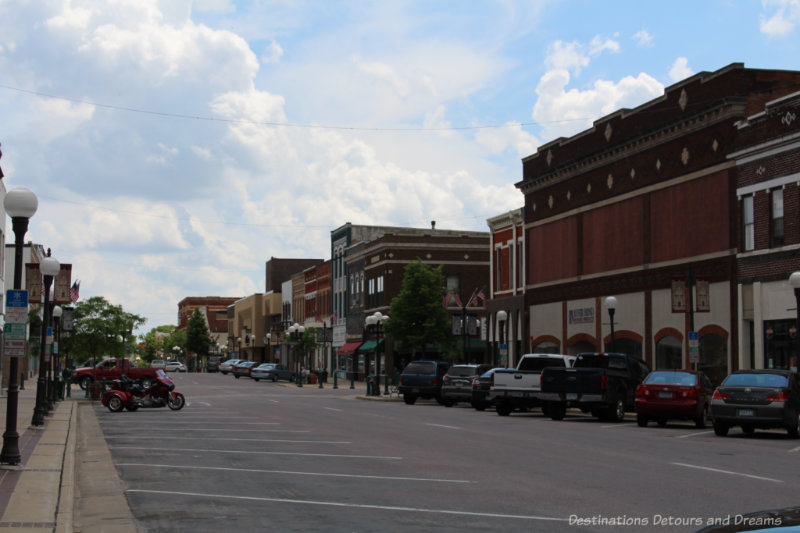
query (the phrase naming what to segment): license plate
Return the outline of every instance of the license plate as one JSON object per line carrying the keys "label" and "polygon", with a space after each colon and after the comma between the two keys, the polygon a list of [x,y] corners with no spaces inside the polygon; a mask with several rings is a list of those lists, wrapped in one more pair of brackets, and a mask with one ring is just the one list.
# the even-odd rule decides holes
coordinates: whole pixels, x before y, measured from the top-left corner
{"label": "license plate", "polygon": [[753,409],[739,409],[737,410],[737,414],[738,416],[747,417],[751,417],[755,415],[755,413]]}
{"label": "license plate", "polygon": [[419,388],[413,388],[412,387],[411,392],[416,393],[420,392],[419,391]]}
{"label": "license plate", "polygon": [[659,393],[658,397],[662,399],[668,399],[672,398],[672,393],[670,392],[659,392]]}
{"label": "license plate", "polygon": [[567,393],[566,395],[566,399],[569,400],[577,400],[578,398],[578,394],[576,393]]}
{"label": "license plate", "polygon": [[514,397],[523,397],[524,395],[524,393],[520,391],[511,391],[511,396]]}
{"label": "license plate", "polygon": [[458,383],[456,383],[456,387],[459,388],[463,387],[465,384],[460,382]]}

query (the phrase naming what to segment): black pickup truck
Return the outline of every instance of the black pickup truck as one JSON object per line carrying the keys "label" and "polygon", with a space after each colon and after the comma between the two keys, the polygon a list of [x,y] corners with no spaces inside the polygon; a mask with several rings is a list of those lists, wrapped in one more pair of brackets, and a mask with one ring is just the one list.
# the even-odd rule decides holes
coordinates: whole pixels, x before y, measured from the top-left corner
{"label": "black pickup truck", "polygon": [[549,402],[549,415],[554,420],[563,420],[567,407],[576,407],[593,416],[617,422],[622,420],[626,411],[633,411],[635,407],[635,394],[636,388],[651,370],[641,359],[621,353],[583,353],[578,355],[572,368],[549,367],[543,370],[541,376],[541,390],[539,396],[541,400]]}

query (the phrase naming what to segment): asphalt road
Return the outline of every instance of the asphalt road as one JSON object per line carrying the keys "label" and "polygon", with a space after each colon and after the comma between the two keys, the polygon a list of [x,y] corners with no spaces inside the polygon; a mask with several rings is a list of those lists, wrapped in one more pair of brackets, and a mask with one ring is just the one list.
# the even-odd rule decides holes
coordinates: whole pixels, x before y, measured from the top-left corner
{"label": "asphalt road", "polygon": [[100,423],[125,486],[132,510],[143,531],[324,531],[328,532],[417,531],[544,531],[548,532],[690,531],[752,511],[798,505],[800,442],[777,430],[746,436],[735,427],[725,439],[683,423],[639,428],[632,419],[617,425],[574,414],[557,423],[536,412],[499,417],[491,409],[481,413],[460,404],[450,409],[423,400],[410,407],[401,402],[358,401],[347,382],[337,390],[258,382],[215,374],[178,374],[174,378],[189,403],[178,413],[164,408],[114,414],[96,406]]}

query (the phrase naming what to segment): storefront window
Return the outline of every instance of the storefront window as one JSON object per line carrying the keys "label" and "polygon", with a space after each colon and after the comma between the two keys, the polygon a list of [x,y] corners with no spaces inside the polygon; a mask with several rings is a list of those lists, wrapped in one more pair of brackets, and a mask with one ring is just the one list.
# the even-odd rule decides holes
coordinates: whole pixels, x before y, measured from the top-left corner
{"label": "storefront window", "polygon": [[533,350],[533,353],[554,354],[558,353],[558,344],[551,342],[542,342],[535,346]]}
{"label": "storefront window", "polygon": [[792,319],[786,320],[764,321],[764,367],[769,369],[771,368],[796,370],[797,364],[796,352],[797,350],[797,336],[796,321]]}
{"label": "storefront window", "polygon": [[683,368],[682,346],[680,340],[673,336],[665,336],[656,343],[656,369],[679,369]]}
{"label": "storefront window", "polygon": [[715,386],[719,385],[728,374],[727,357],[727,345],[725,340],[722,336],[715,334],[706,334],[700,340],[700,366],[699,370],[705,372]]}

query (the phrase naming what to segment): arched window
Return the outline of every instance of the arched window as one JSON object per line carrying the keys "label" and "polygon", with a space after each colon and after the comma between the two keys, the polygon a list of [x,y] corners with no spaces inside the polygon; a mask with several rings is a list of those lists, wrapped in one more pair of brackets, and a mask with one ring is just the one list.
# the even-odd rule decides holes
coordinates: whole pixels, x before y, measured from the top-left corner
{"label": "arched window", "polygon": [[554,354],[559,353],[559,348],[558,344],[549,341],[545,341],[538,344],[533,348],[533,353],[537,353]]}
{"label": "arched window", "polygon": [[683,369],[682,345],[679,339],[673,336],[667,335],[660,339],[656,344],[656,369]]}
{"label": "arched window", "polygon": [[713,333],[704,335],[700,338],[699,346],[700,356],[700,362],[699,369],[705,372],[715,386],[719,385],[728,374],[727,359],[727,345],[726,340],[721,336]]}
{"label": "arched window", "polygon": [[642,357],[642,344],[635,340],[623,337],[624,338],[615,338],[614,343],[609,343],[609,347],[605,350],[609,352],[616,352],[634,356],[641,359]]}
{"label": "arched window", "polygon": [[568,351],[568,355],[576,355],[580,353],[589,352],[595,352],[596,350],[595,346],[589,342],[584,340],[580,340],[570,345]]}

